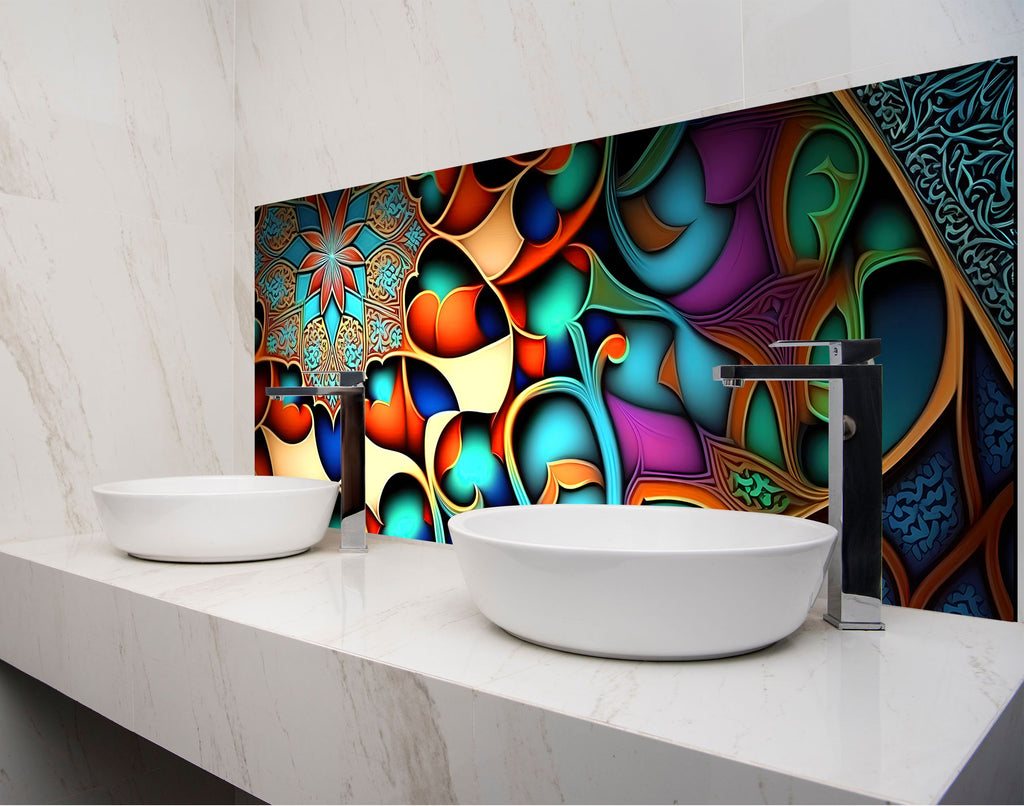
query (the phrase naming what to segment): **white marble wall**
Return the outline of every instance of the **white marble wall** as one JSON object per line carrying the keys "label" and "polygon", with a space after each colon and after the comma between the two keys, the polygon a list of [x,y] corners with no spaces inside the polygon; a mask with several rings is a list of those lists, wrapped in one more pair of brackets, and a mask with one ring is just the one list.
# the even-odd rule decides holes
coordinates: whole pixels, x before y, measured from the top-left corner
{"label": "white marble wall", "polygon": [[598,136],[1020,52],[1024,35],[1024,9],[1014,0],[713,0],[383,0],[331,4],[320,0],[237,0],[235,220],[246,227],[257,204],[590,137]]}
{"label": "white marble wall", "polygon": [[123,0],[3,0],[0,4],[0,378],[3,424],[0,428],[0,540],[92,531],[98,522],[89,489],[100,480],[184,472],[219,472],[230,467],[233,429],[231,346],[236,340],[236,305],[231,288],[233,164],[233,0],[190,0],[140,3]]}

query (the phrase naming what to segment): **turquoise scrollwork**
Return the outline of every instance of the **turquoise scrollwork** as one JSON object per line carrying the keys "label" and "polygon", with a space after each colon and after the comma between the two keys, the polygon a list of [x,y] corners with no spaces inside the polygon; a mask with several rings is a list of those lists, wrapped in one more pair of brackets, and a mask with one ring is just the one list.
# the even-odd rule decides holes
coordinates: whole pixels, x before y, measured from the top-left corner
{"label": "turquoise scrollwork", "polygon": [[1016,205],[1015,154],[1016,108],[1015,99],[1016,59],[1011,57],[958,68],[862,86],[852,92],[874,122],[932,218],[938,232],[1008,347],[1015,348],[1015,295]]}

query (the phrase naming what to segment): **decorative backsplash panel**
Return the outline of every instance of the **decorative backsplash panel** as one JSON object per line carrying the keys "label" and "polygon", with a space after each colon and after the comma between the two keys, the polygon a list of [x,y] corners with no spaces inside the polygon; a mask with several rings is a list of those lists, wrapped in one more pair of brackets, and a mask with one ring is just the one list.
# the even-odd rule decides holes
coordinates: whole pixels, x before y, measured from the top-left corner
{"label": "decorative backsplash panel", "polygon": [[1010,58],[261,206],[256,211],[255,451],[257,472],[339,478],[337,399],[267,400],[262,388],[312,380],[329,384],[338,370],[366,368],[367,376],[367,493],[370,531],[442,542],[450,515],[475,507],[517,503],[599,502],[760,510],[825,519],[827,503],[827,388],[818,384],[757,383],[730,390],[710,378],[713,365],[825,360],[823,355],[768,347],[776,339],[882,338],[884,374],[884,599],[891,603],[1006,619],[1015,618],[1017,543],[1015,500],[1016,59]]}

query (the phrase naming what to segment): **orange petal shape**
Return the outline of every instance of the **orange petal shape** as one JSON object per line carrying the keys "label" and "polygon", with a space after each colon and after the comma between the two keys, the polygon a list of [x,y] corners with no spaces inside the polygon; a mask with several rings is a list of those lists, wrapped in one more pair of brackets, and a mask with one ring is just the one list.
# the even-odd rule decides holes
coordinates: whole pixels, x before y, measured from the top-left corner
{"label": "orange petal shape", "polygon": [[478,326],[475,313],[476,303],[483,289],[479,286],[459,288],[448,294],[443,301],[437,315],[436,334],[437,354],[446,357],[455,357],[468,354],[482,347],[488,342]]}
{"label": "orange petal shape", "polygon": [[416,295],[409,307],[407,318],[407,334],[413,343],[425,352],[437,356],[436,326],[440,302],[436,294],[426,290]]}
{"label": "orange petal shape", "polygon": [[576,489],[590,483],[594,483],[603,486],[603,477],[599,469],[592,463],[580,460],[565,459],[549,462],[547,466],[547,480],[537,504],[552,504],[557,503],[560,489]]}
{"label": "orange petal shape", "polygon": [[461,454],[462,446],[461,430],[462,416],[460,413],[448,423],[443,430],[438,440],[435,453],[434,464],[436,476],[439,478],[456,464]]}
{"label": "orange petal shape", "polygon": [[532,377],[537,378],[543,377],[546,358],[546,340],[542,337],[535,337],[515,331],[515,354],[517,362],[523,372]]}
{"label": "orange petal shape", "polygon": [[372,402],[367,413],[366,424],[367,435],[373,442],[382,447],[404,453],[414,459],[422,459],[424,447],[425,419],[416,408],[408,391],[406,382],[405,362],[404,358],[397,374],[389,403],[378,400]]}

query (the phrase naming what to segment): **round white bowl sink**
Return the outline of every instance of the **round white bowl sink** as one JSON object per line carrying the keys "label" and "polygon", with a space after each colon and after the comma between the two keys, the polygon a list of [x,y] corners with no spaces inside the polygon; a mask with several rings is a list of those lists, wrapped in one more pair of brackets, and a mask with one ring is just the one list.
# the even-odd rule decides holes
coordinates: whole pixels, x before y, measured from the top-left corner
{"label": "round white bowl sink", "polygon": [[134,480],[101,484],[92,488],[105,533],[115,547],[142,559],[185,562],[226,562],[278,558],[302,552],[321,540],[329,523],[338,493],[338,484],[332,481],[278,476],[191,476]]}
{"label": "round white bowl sink", "polygon": [[757,650],[784,638],[803,624],[820,588],[837,531],[828,525],[788,516],[680,507],[591,505],[536,505],[488,508],[459,514],[448,521],[454,548],[472,598],[486,618],[513,635],[541,645],[586,655],[645,660],[684,660],[723,657]]}

